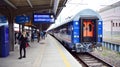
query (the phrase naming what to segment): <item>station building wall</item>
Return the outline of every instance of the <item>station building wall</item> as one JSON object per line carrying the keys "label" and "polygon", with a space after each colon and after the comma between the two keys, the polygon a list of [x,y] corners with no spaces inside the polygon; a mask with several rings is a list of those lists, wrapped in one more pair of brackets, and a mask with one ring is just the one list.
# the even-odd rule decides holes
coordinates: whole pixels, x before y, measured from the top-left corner
{"label": "station building wall", "polygon": [[[120,5],[117,4],[120,4],[120,2],[117,3],[107,7],[103,8],[103,10],[99,12],[103,20],[103,32],[104,34],[102,35],[107,36],[109,37],[111,35],[115,36],[113,35],[118,36],[120,33]],[[109,8],[109,9],[108,10],[108,8]]]}

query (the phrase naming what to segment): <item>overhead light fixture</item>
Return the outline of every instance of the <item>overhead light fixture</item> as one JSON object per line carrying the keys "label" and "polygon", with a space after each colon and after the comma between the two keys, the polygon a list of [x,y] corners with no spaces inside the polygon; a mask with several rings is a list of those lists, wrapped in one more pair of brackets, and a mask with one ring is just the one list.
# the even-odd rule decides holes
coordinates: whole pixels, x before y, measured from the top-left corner
{"label": "overhead light fixture", "polygon": [[8,0],[4,0],[5,2],[15,9],[17,9],[17,7],[9,1]]}
{"label": "overhead light fixture", "polygon": [[33,8],[32,4],[31,4],[30,0],[27,0],[27,1],[31,8]]}

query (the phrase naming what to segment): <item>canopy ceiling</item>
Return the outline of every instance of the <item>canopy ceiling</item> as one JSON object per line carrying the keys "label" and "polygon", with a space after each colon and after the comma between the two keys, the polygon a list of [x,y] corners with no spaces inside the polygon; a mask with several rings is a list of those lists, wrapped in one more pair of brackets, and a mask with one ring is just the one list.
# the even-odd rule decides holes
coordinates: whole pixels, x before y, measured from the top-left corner
{"label": "canopy ceiling", "polygon": [[[32,20],[33,13],[53,13],[55,15],[55,19],[57,17],[63,8],[64,6],[65,8],[65,5],[67,1],[68,0],[0,0],[0,14],[8,16],[10,15],[15,17],[17,15],[27,15],[31,17]],[[45,26],[42,26],[43,30],[45,27],[45,29],[49,27],[50,24],[41,24]],[[35,24],[38,28],[40,26],[38,23],[37,25]]]}

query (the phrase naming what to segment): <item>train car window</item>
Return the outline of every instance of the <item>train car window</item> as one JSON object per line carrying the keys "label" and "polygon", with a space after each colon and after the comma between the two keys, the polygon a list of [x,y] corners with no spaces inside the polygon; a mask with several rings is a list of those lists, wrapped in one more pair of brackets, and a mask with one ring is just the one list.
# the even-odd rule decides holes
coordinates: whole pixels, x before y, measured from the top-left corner
{"label": "train car window", "polygon": [[89,24],[89,31],[92,31],[92,26],[93,25]]}
{"label": "train car window", "polygon": [[119,22],[119,26],[120,28],[120,24]]}

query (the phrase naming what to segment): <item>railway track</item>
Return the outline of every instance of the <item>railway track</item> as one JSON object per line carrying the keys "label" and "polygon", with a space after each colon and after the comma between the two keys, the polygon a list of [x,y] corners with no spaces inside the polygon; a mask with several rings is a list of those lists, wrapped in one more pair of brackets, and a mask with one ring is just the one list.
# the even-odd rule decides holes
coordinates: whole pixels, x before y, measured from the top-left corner
{"label": "railway track", "polygon": [[[88,53],[78,53],[72,52],[68,49],[66,48],[78,61],[79,63],[83,65],[83,67],[115,67],[111,65],[96,57]],[[57,38],[53,36],[55,38],[63,45],[64,44],[60,42]]]}
{"label": "railway track", "polygon": [[84,67],[113,67],[113,66],[107,63],[96,57],[88,53],[83,53],[79,54],[76,54],[77,60],[82,62]]}

